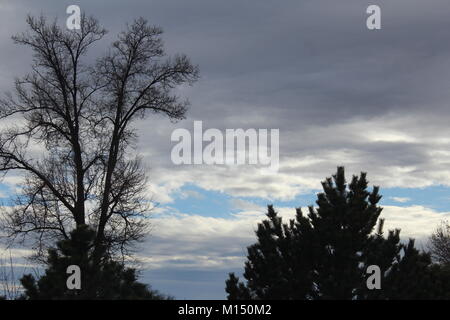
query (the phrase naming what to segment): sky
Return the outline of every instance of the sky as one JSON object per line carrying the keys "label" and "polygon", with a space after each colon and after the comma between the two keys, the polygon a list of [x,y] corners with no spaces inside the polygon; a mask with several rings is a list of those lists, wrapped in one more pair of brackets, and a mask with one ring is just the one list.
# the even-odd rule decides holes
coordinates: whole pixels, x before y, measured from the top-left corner
{"label": "sky", "polygon": [[[267,204],[273,204],[284,218],[294,217],[295,207],[313,205],[324,178],[333,174],[338,166],[345,166],[347,177],[367,171],[369,183],[381,187],[385,229],[401,228],[404,239],[415,237],[419,246],[425,246],[427,237],[442,219],[450,219],[450,55],[450,2],[446,0],[380,0],[372,1],[350,0],[285,0],[281,1],[231,0],[160,0],[96,1],[0,0],[0,92],[10,90],[14,78],[30,71],[31,54],[11,41],[11,35],[24,30],[26,14],[57,16],[61,25],[65,25],[67,6],[76,4],[87,14],[96,17],[110,33],[92,53],[101,54],[125,24],[140,16],[163,28],[165,47],[169,55],[184,53],[200,68],[200,79],[191,87],[178,88],[178,94],[189,99],[191,105],[185,120],[174,123],[162,117],[149,117],[136,124],[139,137],[136,151],[143,156],[149,179],[148,192],[157,205],[152,215],[152,232],[136,252],[141,268],[141,280],[179,299],[225,299],[225,280],[229,272],[242,273],[247,247],[255,242],[254,229],[264,216]],[[179,127],[193,132],[194,121],[203,121],[203,128],[232,129],[238,128],[279,129],[280,170],[274,174],[263,174],[257,166],[174,165],[171,159],[171,133]],[[367,6],[377,4],[381,9],[381,30],[367,30]],[[0,183],[0,196],[5,202],[16,190],[20,178],[10,174]],[[19,259],[28,251],[16,249],[12,254]]]}

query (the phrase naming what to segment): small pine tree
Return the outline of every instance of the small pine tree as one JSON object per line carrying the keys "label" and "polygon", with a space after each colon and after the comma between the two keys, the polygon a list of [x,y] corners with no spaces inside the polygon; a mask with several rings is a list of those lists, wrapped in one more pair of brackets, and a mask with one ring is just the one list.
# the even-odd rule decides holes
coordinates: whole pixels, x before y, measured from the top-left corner
{"label": "small pine tree", "polygon": [[[292,221],[290,226],[282,224],[282,220],[274,210],[273,206],[269,205],[267,215],[268,219],[259,224],[256,233],[258,242],[248,248],[248,260],[245,265],[245,270],[244,277],[248,280],[247,287],[238,282],[238,278],[231,274],[226,287],[227,292],[235,294],[229,297],[235,296],[240,298],[247,297],[262,299],[299,299],[307,295],[310,290],[311,284],[311,277],[307,275],[311,270],[308,259],[297,259],[300,257],[310,256],[311,252],[311,248],[304,242],[298,242],[302,235],[310,232],[308,225],[303,223],[304,219],[300,210],[297,213],[297,222]],[[305,277],[298,277],[298,274],[303,274]]]}
{"label": "small pine tree", "polygon": [[229,300],[250,300],[251,298],[250,291],[241,283],[239,283],[239,278],[237,277],[232,273],[229,273],[229,278],[226,282],[226,286],[227,298]]}
{"label": "small pine tree", "polygon": [[[70,239],[57,242],[57,249],[50,249],[47,262],[47,268],[44,275],[37,280],[30,274],[22,276],[21,282],[25,290],[22,299],[37,300],[68,299],[165,299],[166,297],[148,288],[148,286],[137,281],[136,269],[127,268],[121,263],[114,261],[106,256],[101,261],[100,265],[94,265],[92,257],[93,242],[95,238],[95,232],[86,226],[72,231]],[[69,265],[78,265],[81,270],[81,290],[68,289],[66,282],[69,275],[66,272]]]}
{"label": "small pine tree", "polygon": [[427,253],[418,251],[414,246],[414,240],[410,239],[408,243],[403,246],[403,257],[399,259],[398,263],[394,264],[385,279],[385,290],[382,291],[382,297],[395,300],[415,300],[442,299],[449,294],[444,289],[445,282],[442,282],[444,274],[442,274],[440,269],[432,265],[431,256]]}

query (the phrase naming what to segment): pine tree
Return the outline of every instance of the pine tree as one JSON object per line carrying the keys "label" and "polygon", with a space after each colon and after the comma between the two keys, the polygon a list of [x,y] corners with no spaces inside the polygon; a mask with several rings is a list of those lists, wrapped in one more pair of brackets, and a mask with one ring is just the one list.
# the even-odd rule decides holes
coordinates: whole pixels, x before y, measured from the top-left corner
{"label": "pine tree", "polygon": [[[105,256],[98,265],[93,263],[92,251],[96,232],[85,226],[72,231],[70,239],[59,241],[56,249],[49,249],[47,268],[44,275],[37,280],[30,274],[23,276],[21,282],[25,290],[22,299],[39,300],[64,299],[166,299],[163,295],[148,288],[148,286],[137,281],[136,269],[127,268],[122,264]],[[69,265],[78,265],[81,270],[81,289],[68,289],[66,283],[68,275],[66,272]]]}
{"label": "pine tree", "polygon": [[[423,299],[434,297],[443,297],[448,284],[448,274],[442,268],[432,267],[429,255],[414,248],[414,240],[405,245],[400,242],[400,229],[390,230],[387,237],[382,236],[384,220],[379,218],[382,209],[378,204],[381,198],[378,186],[369,191],[365,172],[353,177],[347,186],[343,167],[338,167],[336,175],[322,182],[323,192],[318,194],[317,208],[310,206],[307,217],[303,216],[301,209],[297,209],[296,218],[285,225],[272,206],[268,207],[267,219],[259,224],[256,232],[257,242],[248,248],[248,254],[244,272],[245,284],[232,273],[226,284],[229,299],[390,299],[410,298]],[[380,268],[381,290],[369,289],[367,285],[368,269],[373,264]],[[378,222],[378,229],[373,232]]]}
{"label": "pine tree", "polygon": [[444,299],[449,297],[449,292],[445,288],[449,289],[448,284],[448,275],[445,280],[445,275],[438,265],[434,266],[432,264],[431,258],[429,253],[421,252],[414,247],[414,240],[410,239],[408,243],[403,246],[403,257],[395,264],[392,267],[385,279],[385,288],[382,292],[383,297],[387,299],[404,300]]}
{"label": "pine tree", "polygon": [[239,282],[239,278],[237,277],[232,273],[229,273],[229,278],[226,282],[226,286],[227,298],[229,300],[250,300],[251,298],[250,292],[247,287],[246,288],[244,284],[240,283]]}
{"label": "pine tree", "polygon": [[333,178],[327,178],[322,184],[324,192],[319,194],[317,202],[318,208],[309,207],[309,218],[314,231],[312,240],[315,244],[315,275],[314,279],[317,289],[314,293],[317,298],[326,299],[353,299],[355,295],[355,288],[359,287],[364,280],[364,270],[360,267],[361,255],[369,245],[371,239],[370,235],[374,228],[382,209],[377,204],[381,198],[378,192],[378,187],[374,187],[372,192],[367,191],[368,184],[365,173],[361,173],[360,177],[354,176],[349,186],[347,187],[343,167],[339,167]]}
{"label": "pine tree", "polygon": [[[232,293],[229,297],[236,297],[239,299],[243,299],[247,297],[263,299],[300,299],[307,295],[312,284],[311,278],[305,274],[311,270],[309,260],[297,259],[300,257],[311,255],[311,248],[304,242],[298,242],[302,235],[309,232],[308,225],[303,223],[305,219],[299,209],[296,222],[291,221],[289,226],[282,224],[282,220],[278,215],[270,204],[267,215],[268,219],[259,224],[256,233],[258,242],[248,248],[248,260],[245,265],[245,270],[244,277],[248,280],[247,287],[238,282],[238,278],[234,274],[230,274],[230,278],[227,283],[227,292]],[[298,277],[298,273],[304,273],[305,277]]]}

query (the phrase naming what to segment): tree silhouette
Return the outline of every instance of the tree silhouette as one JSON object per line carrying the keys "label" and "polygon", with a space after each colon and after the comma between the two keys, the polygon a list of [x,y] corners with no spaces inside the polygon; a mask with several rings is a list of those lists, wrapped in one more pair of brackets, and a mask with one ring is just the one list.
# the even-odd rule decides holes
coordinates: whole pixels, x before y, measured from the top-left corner
{"label": "tree silhouette", "polygon": [[[317,209],[310,205],[307,217],[298,208],[295,220],[291,220],[288,224],[284,224],[272,206],[268,206],[267,220],[259,224],[256,233],[258,242],[248,248],[248,255],[244,271],[245,285],[232,273],[226,283],[226,290],[229,299],[396,299],[403,297],[416,298],[442,298],[442,286],[433,289],[433,285],[444,279],[432,272],[430,256],[415,249],[413,239],[405,246],[400,241],[400,230],[389,231],[387,238],[383,236],[383,219],[379,219],[382,208],[377,205],[381,197],[377,186],[369,193],[365,172],[353,177],[347,186],[343,167],[338,167],[336,175],[322,182],[323,192],[317,195]],[[380,267],[381,290],[367,288],[367,282],[371,274],[366,271],[371,264]],[[403,286],[404,281],[409,281],[408,286]],[[378,229],[373,232],[378,220]]]}
{"label": "tree silhouette", "polygon": [[431,236],[430,239],[430,243],[429,248],[433,258],[438,262],[442,264],[450,265],[450,225],[447,221],[443,221],[440,226],[438,226]]}
{"label": "tree silhouette", "polygon": [[[94,265],[90,258],[90,254],[94,247],[95,235],[95,231],[83,226],[71,232],[70,239],[59,241],[56,249],[50,249],[48,255],[47,268],[44,275],[37,280],[30,274],[22,276],[21,282],[25,290],[22,299],[42,300],[57,299],[139,299],[158,300],[168,298],[152,290],[145,285],[137,281],[136,271],[131,268],[126,268],[123,264],[107,258],[101,263],[100,267]],[[67,278],[66,269],[71,265],[78,265],[82,271],[81,276],[81,290],[69,289],[66,284]]]}
{"label": "tree silhouette", "polygon": [[146,218],[150,205],[145,193],[146,177],[139,159],[132,151],[136,137],[132,123],[150,113],[162,114],[173,120],[183,119],[189,102],[181,100],[171,92],[179,85],[190,84],[197,79],[198,71],[184,54],[166,58],[161,37],[162,29],[152,26],[143,18],[137,19],[124,30],[112,44],[107,53],[91,63],[87,52],[107,34],[96,19],[82,15],[81,29],[69,31],[58,26],[56,22],[50,23],[43,17],[27,17],[28,31],[13,37],[15,42],[32,49],[34,56],[31,73],[16,81],[14,94],[7,94],[0,102],[0,119],[11,121],[0,133],[0,170],[5,173],[13,170],[23,172],[25,179],[14,206],[6,210],[2,225],[11,239],[22,241],[32,240],[37,252],[36,257],[45,260],[45,251],[58,241],[69,240],[71,231],[88,226],[96,232],[91,253],[96,265],[105,257],[127,254],[134,243],[142,239],[146,232]]}
{"label": "tree silhouette", "polygon": [[393,265],[385,279],[385,287],[378,296],[383,298],[399,300],[430,299],[448,299],[450,296],[449,277],[445,270],[436,265],[431,265],[431,259],[429,254],[420,252],[414,247],[414,240],[410,240],[407,245],[403,246],[404,250],[403,256],[398,263]]}

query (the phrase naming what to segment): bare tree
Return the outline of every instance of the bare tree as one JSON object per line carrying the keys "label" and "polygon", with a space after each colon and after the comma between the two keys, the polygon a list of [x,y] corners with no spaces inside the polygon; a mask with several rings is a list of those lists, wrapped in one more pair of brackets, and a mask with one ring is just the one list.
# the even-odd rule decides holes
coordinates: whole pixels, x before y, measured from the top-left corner
{"label": "bare tree", "polygon": [[4,212],[3,227],[10,239],[22,241],[32,240],[40,258],[44,251],[56,241],[68,238],[71,230],[86,224],[97,231],[93,248],[94,256],[98,259],[105,253],[110,256],[128,253],[133,243],[142,239],[146,231],[149,202],[145,194],[146,176],[138,156],[132,150],[135,145],[136,133],[132,123],[150,113],[164,114],[173,121],[184,118],[189,101],[181,101],[172,91],[181,84],[192,84],[198,77],[198,70],[184,54],[168,58],[164,52],[160,27],[151,26],[144,18],[137,19],[124,30],[105,55],[89,64],[88,50],[105,36],[106,32],[94,18],[82,15],[80,30],[67,30],[47,21],[44,17],[27,17],[29,31],[12,37],[15,42],[32,49],[34,56],[31,73],[16,81],[14,93],[7,94],[0,102],[0,120],[7,125],[0,131],[0,168],[1,172],[22,171],[25,180],[14,206]]}
{"label": "bare tree", "polygon": [[450,225],[447,221],[443,221],[436,229],[430,238],[429,249],[431,253],[433,258],[439,263],[446,264],[450,264]]}

